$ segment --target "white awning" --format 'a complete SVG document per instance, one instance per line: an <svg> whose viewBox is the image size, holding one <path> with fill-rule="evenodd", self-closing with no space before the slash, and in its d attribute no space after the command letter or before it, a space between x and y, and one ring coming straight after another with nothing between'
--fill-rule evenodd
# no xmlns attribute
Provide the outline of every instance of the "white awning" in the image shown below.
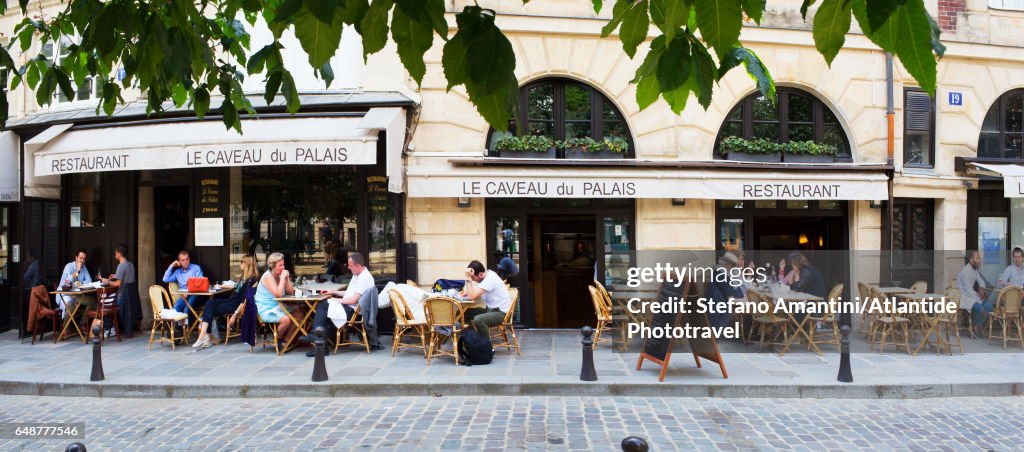
<svg viewBox="0 0 1024 452"><path fill-rule="evenodd" d="M21 186L20 175L20 158L19 139L18 135L11 131L5 131L0 134L0 202L15 202L20 200L20 190Z"/></svg>
<svg viewBox="0 0 1024 452"><path fill-rule="evenodd" d="M363 117L306 117L242 120L243 135L226 129L220 121L195 121L85 128L67 131L69 125L54 126L26 142L26 150L33 153L34 175L43 176L84 172L240 166L299 165L371 165L377 163L377 135L380 130L389 130L388 140L397 143L389 147L388 160L397 160L400 169L401 149L404 145L404 110L400 108L374 108ZM401 176L397 174L397 185L389 188L401 190Z"/></svg>
<svg viewBox="0 0 1024 452"><path fill-rule="evenodd" d="M1003 178L1004 190L1004 197L1013 198L1024 197L1024 166L1013 164L986 164L971 162L967 165L969 174L984 175Z"/></svg>
<svg viewBox="0 0 1024 452"><path fill-rule="evenodd" d="M754 171L733 169L647 168L638 167L602 168L541 167L536 168L484 166L474 167L449 167L411 166L408 173L408 196L413 197L607 198L679 198L741 200L799 199L804 200L883 200L888 198L887 176L880 172L852 171L813 171L805 169L789 171Z"/></svg>

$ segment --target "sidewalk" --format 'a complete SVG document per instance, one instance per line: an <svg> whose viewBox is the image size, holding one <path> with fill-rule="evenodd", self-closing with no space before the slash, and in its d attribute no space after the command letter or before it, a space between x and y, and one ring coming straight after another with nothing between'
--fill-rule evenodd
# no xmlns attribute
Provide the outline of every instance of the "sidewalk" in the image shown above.
<svg viewBox="0 0 1024 452"><path fill-rule="evenodd" d="M945 356L927 350L915 357L902 352L856 352L851 354L854 383L836 382L839 354L827 348L824 355L796 351L782 356L733 343L722 344L729 379L723 379L716 364L705 361L699 370L689 352L676 347L665 382L658 383L658 367L649 362L636 371L636 353L614 353L606 346L594 352L598 378L596 382L580 382L581 352L578 332L526 331L520 332L522 355L498 349L493 363L486 366L455 366L450 358L434 359L429 367L417 350L402 350L392 359L389 348L369 354L350 346L326 358L329 382L311 383L313 359L305 357L302 349L277 357L270 348L249 353L249 347L238 343L195 351L188 345L171 352L170 346L155 344L152 351L146 349L148 335L119 343L110 340L102 348L105 382L89 382L93 346L76 341L21 343L11 331L0 335L0 394L154 398L211 397L286 397L436 395L527 395L576 396L580 395L791 398L904 398L1024 395L1024 352L1019 347L1005 352L980 340L964 339L969 346L964 355ZM390 335L381 338L390 345Z"/></svg>

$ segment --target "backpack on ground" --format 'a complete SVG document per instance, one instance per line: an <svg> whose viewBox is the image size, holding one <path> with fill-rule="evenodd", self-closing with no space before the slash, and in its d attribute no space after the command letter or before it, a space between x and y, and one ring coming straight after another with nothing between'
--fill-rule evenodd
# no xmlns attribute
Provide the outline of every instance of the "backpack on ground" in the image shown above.
<svg viewBox="0 0 1024 452"><path fill-rule="evenodd" d="M494 356L494 351L489 338L473 329L468 329L462 335L459 341L459 348L460 360L467 365L485 365L491 363Z"/></svg>

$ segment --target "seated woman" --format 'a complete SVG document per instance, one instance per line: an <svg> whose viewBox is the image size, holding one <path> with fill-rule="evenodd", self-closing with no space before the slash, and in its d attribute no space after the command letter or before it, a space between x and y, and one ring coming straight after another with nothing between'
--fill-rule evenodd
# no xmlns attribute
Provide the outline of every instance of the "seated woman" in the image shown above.
<svg viewBox="0 0 1024 452"><path fill-rule="evenodd" d="M207 348L212 344L207 330L217 317L233 313L229 323L233 323L238 311L245 301L245 293L244 289L253 286L258 281L259 275L258 265L253 256L246 255L241 258L240 264L241 276L236 283L235 290L228 298L216 298L208 302L202 316L202 322L199 329L199 336L193 347L198 348Z"/></svg>
<svg viewBox="0 0 1024 452"><path fill-rule="evenodd" d="M260 319L265 323L278 323L277 331L279 340L278 347L282 347L291 342L297 330L291 323L290 319L281 308L275 298L279 298L294 292L294 288L289 278L289 271L285 269L285 256L281 253L274 252L267 259L267 270L260 279L254 299ZM301 308L295 308L299 311L298 315L302 316Z"/></svg>

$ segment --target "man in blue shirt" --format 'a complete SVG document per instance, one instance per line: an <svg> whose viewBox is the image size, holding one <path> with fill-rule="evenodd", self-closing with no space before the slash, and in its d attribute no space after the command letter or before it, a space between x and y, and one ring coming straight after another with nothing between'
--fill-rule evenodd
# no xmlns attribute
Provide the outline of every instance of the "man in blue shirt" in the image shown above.
<svg viewBox="0 0 1024 452"><path fill-rule="evenodd" d="M497 261L496 269L503 280L507 281L517 275L520 270L518 265L508 256L504 253L499 251L494 253L495 258Z"/></svg>
<svg viewBox="0 0 1024 452"><path fill-rule="evenodd" d="M173 282L177 282L180 291L186 291L189 278L203 277L203 273L198 264L191 264L188 251L183 250L178 253L178 259L171 264L167 269L163 277L163 282L168 283ZM194 309L203 303L203 297L192 295L186 299L182 297L175 301L174 309L180 312L187 313L186 303Z"/></svg>
<svg viewBox="0 0 1024 452"><path fill-rule="evenodd" d="M81 285L88 284L92 282L88 269L85 265L87 254L83 248L76 252L74 261L67 263L63 270L59 285L62 287L66 285L73 285L76 281ZM58 296L58 301L66 314L72 312L76 304L82 304L85 308L78 311L80 316L84 316L86 311L95 307L96 303L95 297L91 295L82 295L77 297L67 296Z"/></svg>

